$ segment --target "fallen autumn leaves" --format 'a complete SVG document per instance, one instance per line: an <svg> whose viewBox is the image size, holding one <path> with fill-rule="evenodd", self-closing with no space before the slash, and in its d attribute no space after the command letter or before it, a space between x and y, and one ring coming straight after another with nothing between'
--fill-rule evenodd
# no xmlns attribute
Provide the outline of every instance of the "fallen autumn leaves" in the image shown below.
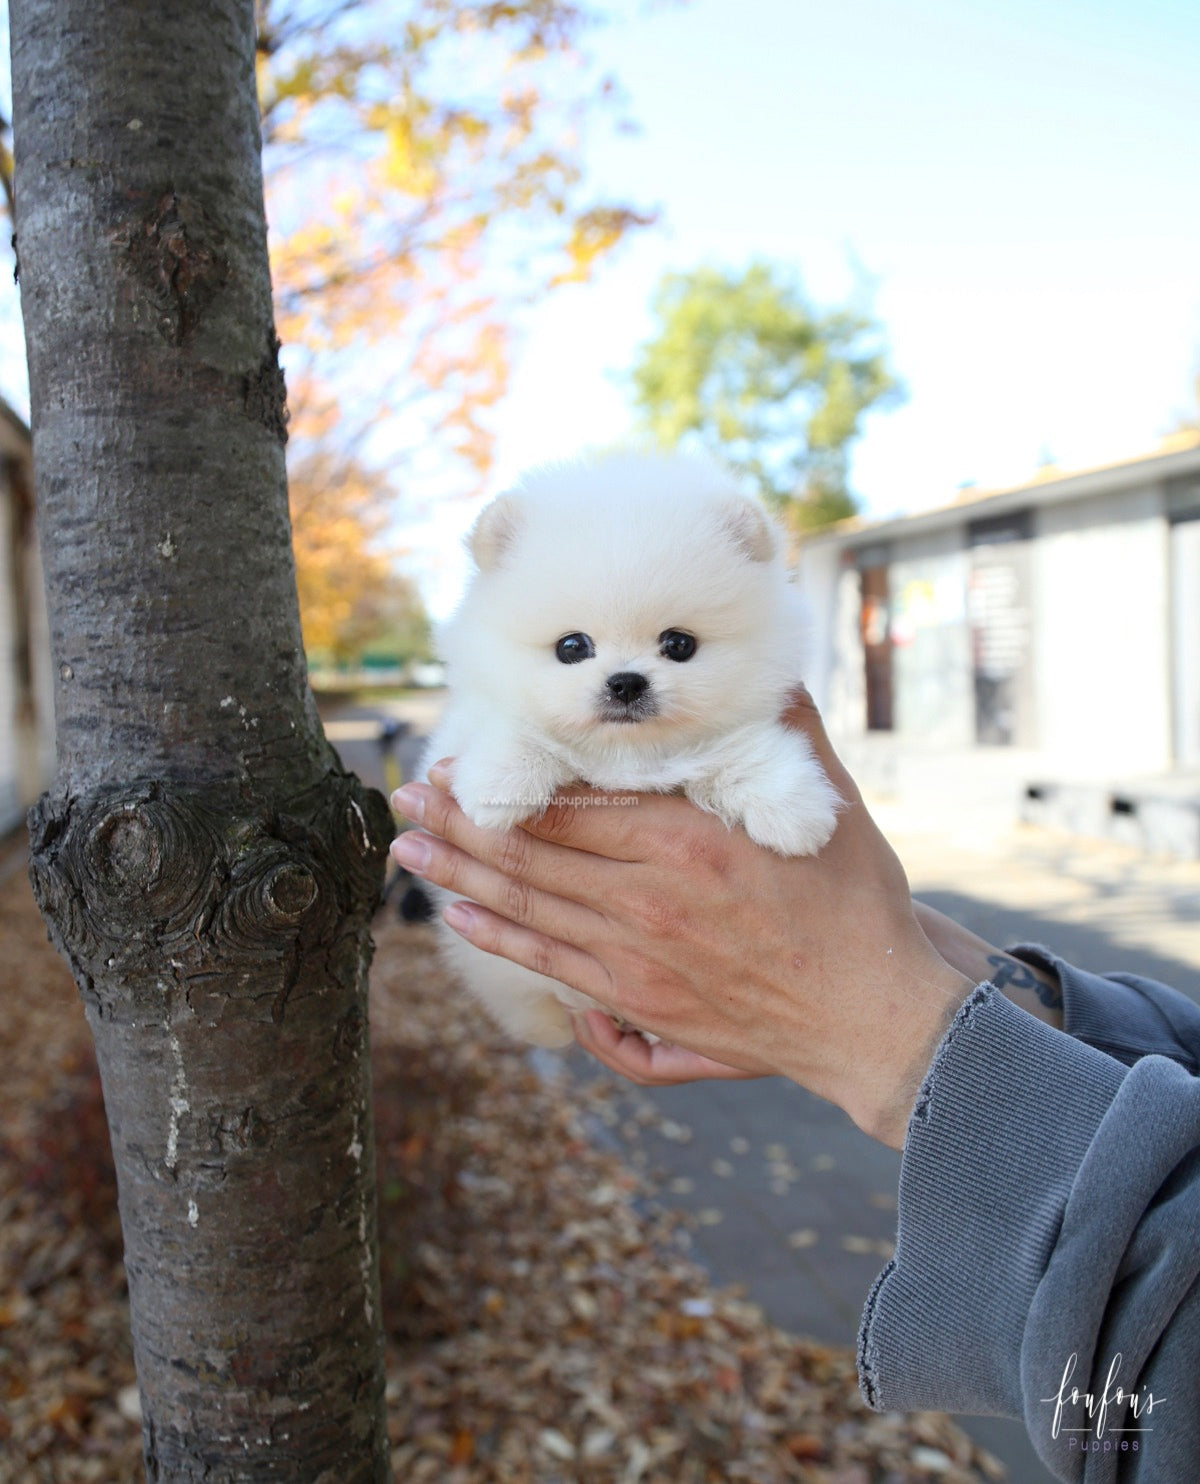
<svg viewBox="0 0 1200 1484"><path fill-rule="evenodd" d="M546 1083L441 974L428 929L381 921L372 1002L390 1434L395 1477L407 1484L715 1484L720 1481L898 1484L999 1479L999 1469L944 1417L872 1415L859 1399L852 1354L789 1338L687 1259L684 1221L652 1204L642 1178L589 1142L586 1118L608 1095L605 1082L585 1091ZM113 1178L89 1034L68 972L48 945L21 871L0 886L0 1004L9 1046L0 1098L0 1484L128 1484L142 1475Z"/></svg>

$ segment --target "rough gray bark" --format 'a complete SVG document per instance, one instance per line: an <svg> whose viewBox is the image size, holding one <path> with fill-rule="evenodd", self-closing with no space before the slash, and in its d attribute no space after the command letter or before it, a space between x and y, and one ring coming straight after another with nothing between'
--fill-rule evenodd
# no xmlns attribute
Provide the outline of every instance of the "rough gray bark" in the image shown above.
<svg viewBox="0 0 1200 1484"><path fill-rule="evenodd" d="M284 466L284 391L271 312L254 77L253 0L14 0L11 7L20 278L30 366L35 471L57 678L58 778L31 816L33 882L55 941L71 962L95 1036L117 1167L149 1479L344 1483L387 1478L366 1003L369 916L380 886L390 822L384 801L342 773L323 737L307 687L292 564Z"/></svg>

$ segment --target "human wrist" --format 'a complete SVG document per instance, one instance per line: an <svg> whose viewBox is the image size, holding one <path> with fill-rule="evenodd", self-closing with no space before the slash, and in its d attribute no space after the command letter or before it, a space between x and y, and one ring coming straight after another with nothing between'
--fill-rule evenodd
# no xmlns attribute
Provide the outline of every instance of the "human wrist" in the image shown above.
<svg viewBox="0 0 1200 1484"><path fill-rule="evenodd" d="M930 954L911 973L903 999L895 1002L902 1029L879 1035L872 1047L873 1054L858 1058L841 1096L834 1099L866 1134L889 1147L902 1150L913 1107L938 1049L955 1016L975 986L974 981L936 954Z"/></svg>
<svg viewBox="0 0 1200 1484"><path fill-rule="evenodd" d="M997 947L928 905L914 900L913 907L919 924L937 952L974 983L991 982L1012 1002L1053 1027L1061 1029L1063 1024L1062 991L1056 973L1047 966L1031 963Z"/></svg>

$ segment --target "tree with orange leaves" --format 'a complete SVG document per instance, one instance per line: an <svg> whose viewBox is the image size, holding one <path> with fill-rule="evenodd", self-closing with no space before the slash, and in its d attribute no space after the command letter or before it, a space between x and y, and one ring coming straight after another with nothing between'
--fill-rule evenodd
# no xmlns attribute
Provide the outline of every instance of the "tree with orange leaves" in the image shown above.
<svg viewBox="0 0 1200 1484"><path fill-rule="evenodd" d="M277 314L293 387L300 379L314 395L303 399L297 428L305 443L304 483L347 464L337 445L355 444L354 479L337 495L292 500L307 631L329 634L338 626L322 593L336 591L317 570L318 552L336 535L344 553L373 481L378 505L394 495L396 477L368 479L371 447L404 465L406 452L435 443L439 463L466 493L478 488L490 465L494 437L487 417L507 388L514 321L525 306L560 284L583 281L629 229L650 219L627 206L590 199L584 190L580 160L584 123L595 105L613 97L611 81L592 82L580 47L592 14L569 0L412 0L401 6L365 0L257 0L259 97L263 123ZM304 419L313 403L326 409L324 431ZM372 568L369 543L362 547L364 575Z"/></svg>
<svg viewBox="0 0 1200 1484"><path fill-rule="evenodd" d="M430 658L430 626L415 582L397 568L399 553L387 537L387 478L363 463L354 453L326 438L311 444L290 461L288 482L299 598L305 648L310 658L337 665L356 661L370 643L385 640L398 662Z"/></svg>

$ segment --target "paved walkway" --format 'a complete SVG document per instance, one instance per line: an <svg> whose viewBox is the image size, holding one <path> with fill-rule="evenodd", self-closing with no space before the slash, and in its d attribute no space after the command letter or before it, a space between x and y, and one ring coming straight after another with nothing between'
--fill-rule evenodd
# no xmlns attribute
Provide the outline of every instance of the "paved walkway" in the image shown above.
<svg viewBox="0 0 1200 1484"><path fill-rule="evenodd" d="M829 1344L853 1345L865 1294L892 1247L899 1157L868 1139L838 1110L782 1080L644 1091L622 1086L614 1096L606 1134L653 1177L664 1201L695 1213L695 1253L722 1282L740 1283L778 1325ZM944 792L926 808L910 789L902 799L882 797L871 801L881 824L896 845L917 894L996 944L1042 940L1082 966L1102 971L1122 968L1164 979L1200 1001L1200 862L1156 861L1116 844L1082 842L1035 827L1009 828L993 791L975 821L961 803L947 811ZM1012 1484L1040 1484L1049 1479L1019 1425L996 1419L962 1419L965 1427L1007 1464ZM349 765L380 784L380 755L368 739L346 736L340 746ZM573 1052L566 1065L577 1075L595 1075L595 1064ZM405 744L413 764L417 745Z"/></svg>

